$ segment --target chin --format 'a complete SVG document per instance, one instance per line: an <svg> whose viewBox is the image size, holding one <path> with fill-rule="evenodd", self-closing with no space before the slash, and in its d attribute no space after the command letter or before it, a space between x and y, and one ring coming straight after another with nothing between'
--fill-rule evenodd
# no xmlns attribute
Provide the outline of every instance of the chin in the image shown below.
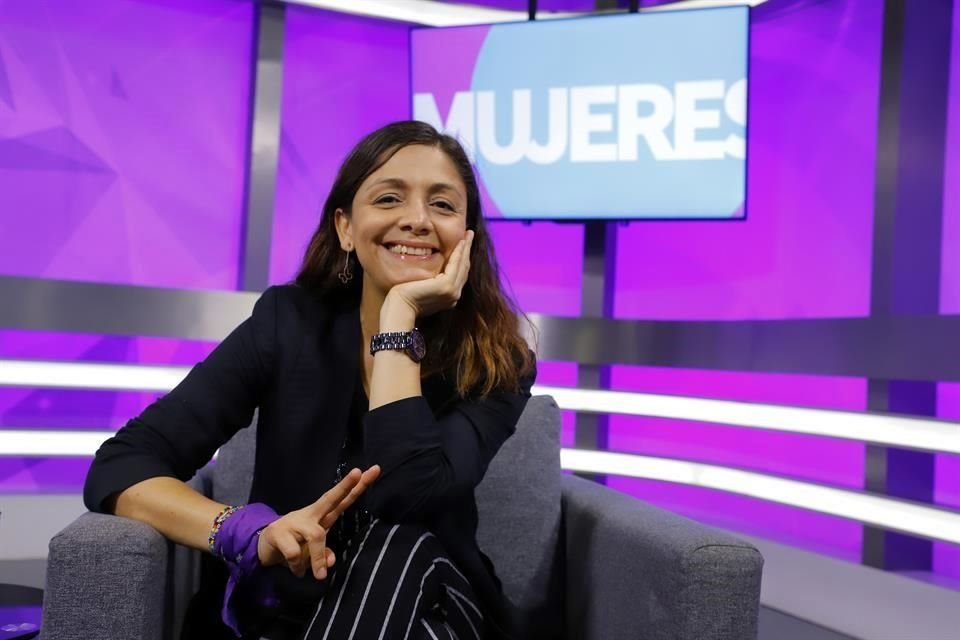
<svg viewBox="0 0 960 640"><path fill-rule="evenodd" d="M438 275L433 270L407 269L402 272L392 272L388 274L384 274L384 278L377 278L378 281L385 283L384 291L388 291L394 286L410 282L424 280L432 278Z"/></svg>
<svg viewBox="0 0 960 640"><path fill-rule="evenodd" d="M400 274L393 275L390 279L393 285L403 284L404 283L430 279L436 276L438 274L432 270L425 270L410 270Z"/></svg>

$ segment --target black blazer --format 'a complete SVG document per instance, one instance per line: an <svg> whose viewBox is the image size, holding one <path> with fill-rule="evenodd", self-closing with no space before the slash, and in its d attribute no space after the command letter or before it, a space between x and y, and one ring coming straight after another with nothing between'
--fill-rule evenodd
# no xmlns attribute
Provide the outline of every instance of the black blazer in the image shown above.
<svg viewBox="0 0 960 640"><path fill-rule="evenodd" d="M87 476L83 497L89 510L103 512L108 497L150 477L169 476L188 481L234 433L250 424L255 409L259 408L256 457L250 502L264 502L282 515L313 502L333 485L355 387L359 380L361 339L358 306L325 302L318 294L291 284L269 288L256 303L251 317L241 324L170 393L156 401L101 446ZM536 371L525 378L520 393L496 391L482 399L458 399L452 381L435 376L423 382L423 396L403 399L372 410L363 419L365 464L381 464L382 475L365 496L367 509L386 522L417 522L429 527L474 586L489 619L504 634L511 634L513 616L490 562L476 543L477 511L474 492L494 455L513 431L530 394Z"/></svg>

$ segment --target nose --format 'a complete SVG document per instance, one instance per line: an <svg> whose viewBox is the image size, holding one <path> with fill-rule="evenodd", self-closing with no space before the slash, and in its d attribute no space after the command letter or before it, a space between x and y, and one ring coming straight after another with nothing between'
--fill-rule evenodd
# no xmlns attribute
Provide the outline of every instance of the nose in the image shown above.
<svg viewBox="0 0 960 640"><path fill-rule="evenodd" d="M430 233L432 227L432 223L427 204L423 202L416 201L404 208L402 215L398 222L401 229L416 235L425 235Z"/></svg>

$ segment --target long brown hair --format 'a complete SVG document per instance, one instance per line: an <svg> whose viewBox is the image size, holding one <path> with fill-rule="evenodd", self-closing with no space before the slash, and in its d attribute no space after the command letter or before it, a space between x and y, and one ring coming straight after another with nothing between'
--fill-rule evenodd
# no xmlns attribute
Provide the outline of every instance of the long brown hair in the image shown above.
<svg viewBox="0 0 960 640"><path fill-rule="evenodd" d="M320 222L308 246L296 283L305 288L318 291L329 300L359 305L362 287L362 268L357 260L350 259L355 277L345 285L337 278L345 259L335 228L335 213L338 208L350 215L354 198L362 183L400 149L410 145L424 145L441 149L454 164L467 189L467 227L475 233L470 255L471 269L457 306L421 320L420 327L428 343L427 355L422 367L423 378L438 374L447 378L455 373L456 390L462 397L472 394L485 395L495 389L519 390L521 378L533 370L533 356L520 332L519 321L522 316L513 301L502 288L493 246L482 213L478 185L470 162L459 141L422 122L404 121L390 124L366 136L349 154L340 168L323 208Z"/></svg>

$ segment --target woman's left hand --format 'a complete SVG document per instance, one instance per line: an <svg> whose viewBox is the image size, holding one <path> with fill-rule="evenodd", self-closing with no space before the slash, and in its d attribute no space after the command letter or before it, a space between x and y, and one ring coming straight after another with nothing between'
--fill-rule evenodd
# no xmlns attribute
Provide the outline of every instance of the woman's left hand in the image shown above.
<svg viewBox="0 0 960 640"><path fill-rule="evenodd" d="M469 229L451 254L442 272L432 278L402 283L391 288L384 303L384 310L388 309L392 302L403 302L415 315L414 319L425 317L437 312L455 307L460 298L469 274L470 264L470 251L475 233Z"/></svg>

